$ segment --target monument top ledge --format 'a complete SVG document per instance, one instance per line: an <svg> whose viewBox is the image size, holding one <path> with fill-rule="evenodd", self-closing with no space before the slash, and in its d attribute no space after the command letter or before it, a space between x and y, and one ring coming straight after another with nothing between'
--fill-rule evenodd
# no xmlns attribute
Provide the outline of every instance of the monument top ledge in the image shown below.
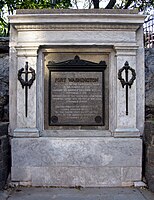
<svg viewBox="0 0 154 200"><path fill-rule="evenodd" d="M32 24L51 24L49 23L56 24L56 23L61 24L67 23L74 24L105 24L114 24L129 25L127 24L134 25L143 25L145 16L138 14L136 10L132 10L110 9L60 9L19 9L21 10L17 10L17 14L9 17L10 23L11 24L17 25Z"/></svg>
<svg viewBox="0 0 154 200"><path fill-rule="evenodd" d="M19 9L15 12L18 14L138 14L138 11L134 10L118 9Z"/></svg>

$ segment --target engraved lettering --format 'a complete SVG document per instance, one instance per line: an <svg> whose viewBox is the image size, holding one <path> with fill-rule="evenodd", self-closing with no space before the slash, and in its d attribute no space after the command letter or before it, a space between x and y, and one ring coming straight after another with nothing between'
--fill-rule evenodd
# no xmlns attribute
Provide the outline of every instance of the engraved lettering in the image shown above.
<svg viewBox="0 0 154 200"><path fill-rule="evenodd" d="M100 80L97 78L68 78L69 82L97 82Z"/></svg>
<svg viewBox="0 0 154 200"><path fill-rule="evenodd" d="M55 82L64 82L62 83L66 82L66 78L55 78Z"/></svg>
<svg viewBox="0 0 154 200"><path fill-rule="evenodd" d="M50 102L51 108L50 119L54 116L58 116L58 120L56 123L67 125L71 124L76 125L98 125L96 118L98 116L102 116L103 103L102 102L102 72L62 72L56 73L58 72L52 72L51 77L51 104ZM55 123L51 120L51 123L53 124ZM101 124L102 120L101 122L98 124Z"/></svg>

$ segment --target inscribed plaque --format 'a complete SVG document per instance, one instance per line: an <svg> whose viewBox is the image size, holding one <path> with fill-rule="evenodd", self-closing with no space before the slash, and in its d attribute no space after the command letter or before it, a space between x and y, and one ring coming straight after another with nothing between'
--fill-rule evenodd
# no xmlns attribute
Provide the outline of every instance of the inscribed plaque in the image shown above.
<svg viewBox="0 0 154 200"><path fill-rule="evenodd" d="M49 93L50 91L49 110L50 110L49 123L51 125L103 125L103 101L102 99L103 95L102 72L74 72L51 72L50 83L49 81L50 88Z"/></svg>

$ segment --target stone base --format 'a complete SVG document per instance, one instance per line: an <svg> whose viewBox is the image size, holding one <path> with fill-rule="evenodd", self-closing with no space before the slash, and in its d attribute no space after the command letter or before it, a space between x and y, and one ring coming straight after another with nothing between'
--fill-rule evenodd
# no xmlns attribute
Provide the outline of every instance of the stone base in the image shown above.
<svg viewBox="0 0 154 200"><path fill-rule="evenodd" d="M124 138L102 137L81 138L77 137L71 138L39 137L41 138L16 138L12 139L12 174L11 172L12 181L24 182L31 183L32 186L60 186L69 187L80 186L84 187L123 186L128 186L133 185L133 181L141 181L142 157L142 140L138 138Z"/></svg>

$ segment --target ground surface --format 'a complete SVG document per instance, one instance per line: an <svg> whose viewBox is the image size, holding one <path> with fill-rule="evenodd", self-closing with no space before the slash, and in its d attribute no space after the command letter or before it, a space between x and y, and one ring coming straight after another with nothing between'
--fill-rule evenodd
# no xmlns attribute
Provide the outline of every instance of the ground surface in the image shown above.
<svg viewBox="0 0 154 200"><path fill-rule="evenodd" d="M58 200L154 200L154 193L152 193L146 189L130 188L87 188L75 189L55 188L26 188L19 187L21 188L16 188L12 190L8 191L0 191L0 200L53 200L51 199Z"/></svg>

